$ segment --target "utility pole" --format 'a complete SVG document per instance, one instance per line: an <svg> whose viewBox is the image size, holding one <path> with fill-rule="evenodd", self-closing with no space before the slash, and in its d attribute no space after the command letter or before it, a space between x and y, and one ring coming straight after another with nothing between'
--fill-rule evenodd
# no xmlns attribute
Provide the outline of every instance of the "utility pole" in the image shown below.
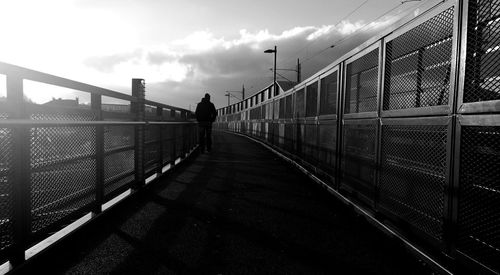
<svg viewBox="0 0 500 275"><path fill-rule="evenodd" d="M301 65L299 61L299 57L297 60L297 83L300 83L301 81Z"/></svg>
<svg viewBox="0 0 500 275"><path fill-rule="evenodd" d="M226 95L228 98L228 107L230 104L230 97L233 97L237 99L238 100L241 100L237 97L232 94L233 93L242 93L242 95L243 99L240 99L243 100L244 100L244 85L243 84L242 91L226 91L225 97Z"/></svg>
<svg viewBox="0 0 500 275"><path fill-rule="evenodd" d="M277 87L276 82L276 68L277 52L277 47L275 44L274 49L274 73L273 80L274 92L275 96L278 95Z"/></svg>
<svg viewBox="0 0 500 275"><path fill-rule="evenodd" d="M276 69L277 51L277 47L275 44L274 49L268 49L263 52L266 53L274 53L274 58L273 75L273 82L274 94L275 96L278 95L277 87L276 82Z"/></svg>

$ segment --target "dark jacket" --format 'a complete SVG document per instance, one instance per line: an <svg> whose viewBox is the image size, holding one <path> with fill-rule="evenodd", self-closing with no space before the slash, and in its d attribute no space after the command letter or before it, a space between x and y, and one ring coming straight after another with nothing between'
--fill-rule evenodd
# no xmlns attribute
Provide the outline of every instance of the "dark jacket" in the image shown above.
<svg viewBox="0 0 500 275"><path fill-rule="evenodd" d="M196 110L195 112L197 121L200 122L214 122L216 118L217 114L217 112L213 103L208 100L210 99L204 98L203 97L201 102L197 104Z"/></svg>

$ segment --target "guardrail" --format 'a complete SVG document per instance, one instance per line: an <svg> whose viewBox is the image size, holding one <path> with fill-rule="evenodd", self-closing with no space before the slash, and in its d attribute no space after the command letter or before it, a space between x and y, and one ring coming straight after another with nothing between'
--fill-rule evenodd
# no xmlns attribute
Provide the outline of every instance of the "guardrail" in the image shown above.
<svg viewBox="0 0 500 275"><path fill-rule="evenodd" d="M243 133L264 141L290 158L301 164L323 181L328 189L345 196L382 222L394 228L415 247L423 248L451 270L463 273L462 266L478 272L500 273L500 17L500 0L440 1L428 0L401 20L293 88L277 96L267 88L241 102L219 110L218 129Z"/></svg>
<svg viewBox="0 0 500 275"><path fill-rule="evenodd" d="M132 79L132 96L0 62L0 74L6 75L7 93L6 102L0 102L0 264L7 261L10 269L21 263L31 256L28 249L74 221L90 213L94 216L108 207L113 200L125 192L134 192L184 159L197 145L197 128L190 111L156 102L145 100L145 85L142 79ZM91 101L89 106L81 105L70 107L39 105L24 101L23 82L29 80L71 89L90 94ZM103 96L128 102L128 104L115 105L113 109L103 107L102 100Z"/></svg>

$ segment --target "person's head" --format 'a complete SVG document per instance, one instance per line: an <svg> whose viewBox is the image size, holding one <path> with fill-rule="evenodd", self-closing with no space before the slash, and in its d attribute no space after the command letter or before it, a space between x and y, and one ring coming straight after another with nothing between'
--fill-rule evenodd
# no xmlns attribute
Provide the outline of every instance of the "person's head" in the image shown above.
<svg viewBox="0 0 500 275"><path fill-rule="evenodd" d="M209 102L210 98L210 96L207 92L204 97L206 101L207 99Z"/></svg>

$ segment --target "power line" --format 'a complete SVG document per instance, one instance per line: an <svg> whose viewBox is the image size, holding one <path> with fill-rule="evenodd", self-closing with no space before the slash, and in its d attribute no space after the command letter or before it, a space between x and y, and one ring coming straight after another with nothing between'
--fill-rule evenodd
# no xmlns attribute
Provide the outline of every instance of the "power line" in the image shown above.
<svg viewBox="0 0 500 275"><path fill-rule="evenodd" d="M334 22L333 27L335 27L339 24L357 11L362 7L368 2L371 0L367 0L358 6L348 14L341 19L335 23ZM306 45L294 53L292 56L295 56L302 51L308 47L315 43L317 43L318 40L314 40L310 42L305 43L307 44ZM289 58L283 61L280 62L285 63L292 59L292 57Z"/></svg>
<svg viewBox="0 0 500 275"><path fill-rule="evenodd" d="M308 61L330 49L335 47L347 40L352 38L356 35L358 35L360 31L365 29L368 30L374 27L374 25L368 28L365 28L371 23L375 22L386 15L398 8L406 2L403 2L398 5L387 11L370 22L367 23L362 26L350 35L346 36L340 40L327 47L315 54L309 57L307 57L301 62L302 64ZM349 14L353 13L363 5L369 1L370 0L366 0L352 12ZM264 82L261 77L258 85L262 86ZM295 53L302 51L305 47L306 49L307 45L300 50ZM292 58L288 58L287 61L291 59ZM341 20L344 20L347 16L346 17Z"/></svg>
<svg viewBox="0 0 500 275"><path fill-rule="evenodd" d="M365 29L365 27L383 17L393 11L405 3L400 3L400 4L389 10L372 21L363 25L353 33L347 36L340 40L335 42L331 45L315 54L311 56L304 59L303 59L302 63L304 63L308 61L321 54L327 50L336 46L347 40L352 38L356 35L358 35L360 31ZM374 27L374 25L370 26L372 27L366 29L366 30L370 29Z"/></svg>
<svg viewBox="0 0 500 275"><path fill-rule="evenodd" d="M365 29L366 26L374 22L393 11L405 3L400 3L400 4L396 6L390 10L381 15L369 23L367 23L353 33L334 43L334 45L338 45L342 42L353 37L355 35L357 35L360 30ZM366 30L373 28L374 26L373 24L371 27Z"/></svg>

